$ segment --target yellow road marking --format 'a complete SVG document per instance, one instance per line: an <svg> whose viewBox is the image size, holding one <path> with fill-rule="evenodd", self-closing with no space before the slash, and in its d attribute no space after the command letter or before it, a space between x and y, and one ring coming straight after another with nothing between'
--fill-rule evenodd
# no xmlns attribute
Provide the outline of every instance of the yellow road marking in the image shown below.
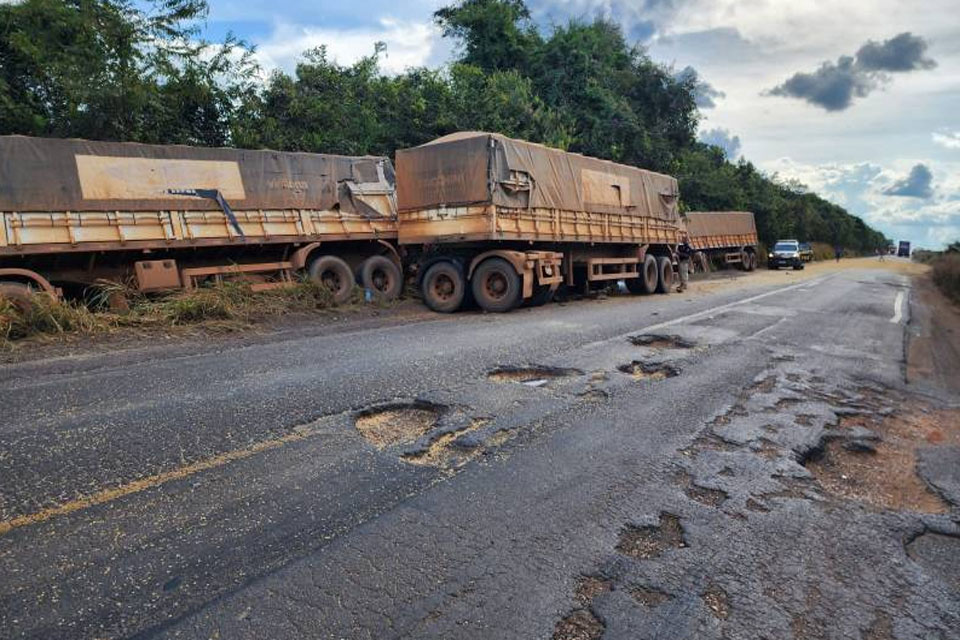
<svg viewBox="0 0 960 640"><path fill-rule="evenodd" d="M305 429L273 439L261 441L244 448L230 451L168 471L153 475L111 488L33 513L0 522L0 536L16 528L43 522L55 517L113 501L119 498L158 486L170 481L185 478L200 472L223 466L231 462L247 458L262 452L280 447L295 441L305 439L316 432Z"/></svg>

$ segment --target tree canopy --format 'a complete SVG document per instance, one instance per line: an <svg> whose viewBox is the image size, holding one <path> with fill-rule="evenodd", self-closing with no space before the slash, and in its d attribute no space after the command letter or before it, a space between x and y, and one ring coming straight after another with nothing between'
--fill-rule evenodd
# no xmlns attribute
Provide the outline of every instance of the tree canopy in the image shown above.
<svg viewBox="0 0 960 640"><path fill-rule="evenodd" d="M153 0L152 4L127 0L25 0L0 6L0 133L322 152L387 155L457 130L486 130L675 175L680 181L682 207L687 210L749 210L755 213L761 239L768 244L783 236L826 242L864 251L889 244L884 236L836 204L760 172L748 161L731 162L720 148L697 142L696 73L681 73L651 60L644 50L627 42L619 25L608 20L572 21L543 34L532 21L523 0L458 0L433 15L444 36L457 40L456 59L441 69L414 68L397 75L383 74L378 64L384 45L372 42L370 55L351 65L337 64L323 47L305 52L292 75L277 69L263 78L247 45L231 37L215 44L198 38L208 8L204 0Z"/></svg>

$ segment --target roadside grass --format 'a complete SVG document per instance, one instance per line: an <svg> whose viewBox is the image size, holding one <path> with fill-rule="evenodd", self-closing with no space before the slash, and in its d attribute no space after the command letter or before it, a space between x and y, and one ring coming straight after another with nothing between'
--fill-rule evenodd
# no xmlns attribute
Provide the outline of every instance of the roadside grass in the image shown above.
<svg viewBox="0 0 960 640"><path fill-rule="evenodd" d="M932 277L935 284L940 288L943 293L955 302L960 303L960 253L952 252L947 252L932 261Z"/></svg>
<svg viewBox="0 0 960 640"><path fill-rule="evenodd" d="M815 242L811 244L811 246L813 253L813 261L831 260L835 259L835 249L827 243Z"/></svg>
<svg viewBox="0 0 960 640"><path fill-rule="evenodd" d="M254 292L248 283L230 282L162 295L147 296L121 283L101 283L92 288L84 302L70 301L56 301L44 294L36 294L28 309L20 309L7 300L0 297L0 348L12 348L15 342L26 338L62 334L92 334L109 332L118 328L163 329L193 325L220 331L238 330L249 326L258 320L291 312L305 312L330 309L336 306L330 291L306 278L283 288ZM356 287L350 300L340 307L349 307L363 302L363 292ZM380 307L391 304L379 302Z"/></svg>

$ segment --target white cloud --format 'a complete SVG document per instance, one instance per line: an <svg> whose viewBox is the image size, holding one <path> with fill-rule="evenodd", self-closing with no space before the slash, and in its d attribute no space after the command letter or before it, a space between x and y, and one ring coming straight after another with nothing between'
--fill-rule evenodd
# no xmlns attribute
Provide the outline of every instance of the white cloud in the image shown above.
<svg viewBox="0 0 960 640"><path fill-rule="evenodd" d="M942 132L935 132L931 135L935 143L948 149L960 149L960 131L946 131Z"/></svg>
<svg viewBox="0 0 960 640"><path fill-rule="evenodd" d="M785 157L762 166L765 170L777 173L781 178L798 180L820 195L840 204L893 239L909 240L917 246L938 249L960 238L960 163L938 163L923 159L898 159L885 166L874 163L836 163L812 164L799 162ZM936 190L934 197L928 200L892 197L884 193L918 163L929 164L933 173Z"/></svg>
<svg viewBox="0 0 960 640"><path fill-rule="evenodd" d="M386 17L380 19L377 26L353 29L337 29L280 23L276 25L269 37L257 43L257 58L266 71L278 68L291 72L304 51L324 45L330 58L343 65L348 65L374 53L374 42L385 42L387 49L381 56L381 69L388 73L399 73L410 67L422 66L428 61L440 35L431 22L404 21Z"/></svg>

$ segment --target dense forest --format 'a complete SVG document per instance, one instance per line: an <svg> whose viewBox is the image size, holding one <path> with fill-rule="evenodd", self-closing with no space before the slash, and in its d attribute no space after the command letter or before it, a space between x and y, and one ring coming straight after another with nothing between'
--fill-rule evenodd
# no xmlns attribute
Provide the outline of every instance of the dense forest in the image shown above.
<svg viewBox="0 0 960 640"><path fill-rule="evenodd" d="M208 9L205 0L155 0L153 4L123 0L25 0L0 5L0 133L337 153L393 155L396 149L416 145L457 130L488 130L671 174L680 179L682 206L688 210L754 210L762 241L769 243L777 237L795 237L865 251L888 244L883 235L843 209L802 188L763 174L746 160L731 162L720 148L697 142L699 80L694 73L678 73L651 60L642 48L627 42L618 24L606 20L573 21L546 34L536 27L523 0L461 0L433 14L444 35L458 43L456 60L441 69L415 68L398 75L383 74L378 63L384 45L371 42L371 55L348 67L331 60L323 47L305 52L293 75L277 70L264 77L248 44L232 38L214 44L200 39Z"/></svg>

